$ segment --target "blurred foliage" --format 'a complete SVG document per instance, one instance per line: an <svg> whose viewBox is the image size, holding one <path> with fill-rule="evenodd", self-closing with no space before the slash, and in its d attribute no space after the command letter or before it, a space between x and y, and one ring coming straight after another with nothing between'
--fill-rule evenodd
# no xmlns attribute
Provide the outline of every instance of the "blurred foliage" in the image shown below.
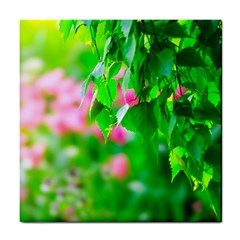
<svg viewBox="0 0 240 240"><path fill-rule="evenodd" d="M103 136L97 127L94 120L103 108L103 104L96 102L92 105L93 92L91 83L84 99L81 98L79 84L83 89L82 80L86 79L98 63L98 55L92 46L88 42L87 28L80 28L77 35L70 31L68 40L64 42L59 33L57 21L38 21L22 20L20 24L20 34L21 94L21 155L20 220L26 222L78 221L97 222L118 222L141 221L146 222L177 221L218 221L209 203L208 192L198 189L193 192L191 186L183 171L179 172L171 184L172 176L168 158L170 154L166 140L161 133L156 139L158 148L153 149L149 144L142 145L140 138L127 131L120 126L111 132L105 145ZM215 124L212 130L211 140L215 144L204 153L210 164L212 157L221 142L221 128L220 124ZM100 27L96 37L100 54L104 53L105 38L102 34L104 29ZM221 196L221 188L213 183L210 187L216 191L215 196ZM116 65L116 70L112 69L112 76L116 75L120 69ZM42 100L44 107L37 112L38 106ZM43 85L48 83L56 81L55 86ZM131 93L128 91L130 102L134 102ZM70 120L74 117L80 120L75 122ZM88 112L91 104L91 119ZM123 74L118 79L122 82ZM220 201L216 198L214 205ZM117 105L122 100L118 98ZM65 85L70 84L69 90ZM128 35L128 30L123 33ZM78 109L82 101L82 107ZM39 115L39 121L35 120Z"/></svg>

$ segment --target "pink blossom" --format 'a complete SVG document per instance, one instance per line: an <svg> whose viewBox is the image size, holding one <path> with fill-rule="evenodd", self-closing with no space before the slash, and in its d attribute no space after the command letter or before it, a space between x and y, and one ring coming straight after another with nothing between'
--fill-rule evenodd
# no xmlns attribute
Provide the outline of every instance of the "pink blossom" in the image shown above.
<svg viewBox="0 0 240 240"><path fill-rule="evenodd" d="M31 129L35 127L41 123L43 119L44 114L46 105L44 101L39 99L40 100L34 100L30 101L22 106L20 113L20 119L21 127L24 127L28 129Z"/></svg>
<svg viewBox="0 0 240 240"><path fill-rule="evenodd" d="M20 201L24 201L27 197L27 189L23 187L20 187Z"/></svg>
<svg viewBox="0 0 240 240"><path fill-rule="evenodd" d="M130 89L126 90L125 96L123 93L122 88L120 84L121 83L118 83L117 88L117 97L116 104L114 105L118 106L122 106L126 104L127 103L128 103L130 107L131 107L139 103L139 101L134 92L134 89Z"/></svg>
<svg viewBox="0 0 240 240"><path fill-rule="evenodd" d="M52 96L54 96L58 93L59 89L59 87L62 83L62 80L64 75L62 70L61 69L57 69L53 71L48 73L47 73L38 79L36 83L36 88L38 88L41 92L46 93Z"/></svg>
<svg viewBox="0 0 240 240"><path fill-rule="evenodd" d="M202 206L200 202L199 201L195 201L192 205L192 209L196 212L200 212L202 210Z"/></svg>
<svg viewBox="0 0 240 240"><path fill-rule="evenodd" d="M63 111L56 112L50 115L46 115L45 118L45 124L49 126L57 135L61 135L70 132L78 132L82 130L85 126L86 122L84 114L80 112L77 108L74 108Z"/></svg>
<svg viewBox="0 0 240 240"><path fill-rule="evenodd" d="M178 87L175 92L174 96L174 100L179 100L181 96L185 94L187 90L186 88L182 86L178 86Z"/></svg>
<svg viewBox="0 0 240 240"><path fill-rule="evenodd" d="M126 155L122 154L118 154L118 155L112 157L112 158L109 164L109 169L112 174L118 179L121 180L125 178L128 172L129 168L129 163Z"/></svg>
<svg viewBox="0 0 240 240"><path fill-rule="evenodd" d="M24 146L26 144L27 140L27 135L23 134L21 134L20 137L20 146Z"/></svg>
<svg viewBox="0 0 240 240"><path fill-rule="evenodd" d="M42 159L45 149L45 145L41 143L38 143L30 147L21 147L20 152L20 156L21 160L30 160L33 167L37 167L39 164L41 159Z"/></svg>
<svg viewBox="0 0 240 240"><path fill-rule="evenodd" d="M109 140L110 139L120 145L122 145L126 143L127 141L127 134L125 129L119 125L118 127L113 128L113 129L110 134L109 136Z"/></svg>
<svg viewBox="0 0 240 240"><path fill-rule="evenodd" d="M139 102L138 98L135 96L134 89L130 89L128 90L127 91L125 96L126 98L126 103L128 103L130 107L131 107L138 104Z"/></svg>

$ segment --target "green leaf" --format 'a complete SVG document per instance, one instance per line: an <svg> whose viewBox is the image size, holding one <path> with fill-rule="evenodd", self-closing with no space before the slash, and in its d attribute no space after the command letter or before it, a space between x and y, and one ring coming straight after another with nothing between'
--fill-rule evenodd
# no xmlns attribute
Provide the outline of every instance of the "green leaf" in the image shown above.
<svg viewBox="0 0 240 240"><path fill-rule="evenodd" d="M209 102L210 102L216 107L220 101L221 100L221 96L219 92L219 90L216 85L215 82L209 82L208 85L208 98Z"/></svg>
<svg viewBox="0 0 240 240"><path fill-rule="evenodd" d="M118 73L120 69L122 64L120 63L114 63L112 64L111 64L110 68L109 66L108 78L109 79L113 78Z"/></svg>
<svg viewBox="0 0 240 240"><path fill-rule="evenodd" d="M191 67L205 67L205 63L204 62L200 56L192 47L188 47L179 52L176 57L177 64L180 66Z"/></svg>
<svg viewBox="0 0 240 240"><path fill-rule="evenodd" d="M206 190L208 187L210 181L213 177L213 168L209 166L209 165L204 162L204 169L202 179L202 186L203 190Z"/></svg>
<svg viewBox="0 0 240 240"><path fill-rule="evenodd" d="M134 34L131 34L127 39L124 50L127 61L130 66L133 60L136 48L137 42L136 44L136 40Z"/></svg>
<svg viewBox="0 0 240 240"><path fill-rule="evenodd" d="M171 49L165 48L165 49L158 53L157 55L160 61L159 71L159 75L169 77L171 74L174 63L174 59L175 59L173 52Z"/></svg>
<svg viewBox="0 0 240 240"><path fill-rule="evenodd" d="M158 126L157 121L155 117L154 110L154 105L153 103L143 102L129 109L123 120L129 117L130 121L130 123L123 121L123 126L131 131L133 130L138 134L141 136L144 141L149 142L156 132Z"/></svg>
<svg viewBox="0 0 240 240"><path fill-rule="evenodd" d="M197 23L201 31L205 38L206 39L207 39L217 30L218 22L220 21L216 20L198 20Z"/></svg>
<svg viewBox="0 0 240 240"><path fill-rule="evenodd" d="M83 82L80 92L80 95L82 99L80 104L80 108L84 100L84 96L85 97L88 86L92 78L92 75L90 74L87 79Z"/></svg>
<svg viewBox="0 0 240 240"><path fill-rule="evenodd" d="M189 72L191 76L191 78L195 84L196 89L202 94L204 94L208 85L207 76L207 75L206 71L202 68L198 68L200 67L196 68L192 68Z"/></svg>
<svg viewBox="0 0 240 240"><path fill-rule="evenodd" d="M178 147L174 148L170 153L170 155L169 159L172 172L172 177L171 181L172 183L174 179L181 170L183 170L183 160L181 159L184 155L184 149L180 147Z"/></svg>
<svg viewBox="0 0 240 240"><path fill-rule="evenodd" d="M122 89L124 94L125 94L128 88L128 86L130 79L130 68L127 68L127 69L124 76L122 84Z"/></svg>
<svg viewBox="0 0 240 240"><path fill-rule="evenodd" d="M176 115L189 117L193 117L192 108L192 106L190 102L186 100L182 102L175 101L173 106L174 108L174 112Z"/></svg>
<svg viewBox="0 0 240 240"><path fill-rule="evenodd" d="M69 36L70 31L74 23L74 21L72 20L61 20L59 24L60 29L59 30L62 34L64 41L66 41Z"/></svg>
<svg viewBox="0 0 240 240"><path fill-rule="evenodd" d="M158 27L156 27L157 30L162 33L169 37L175 38L179 38L190 37L187 34L184 26L179 25L179 23L175 21L171 21L167 24L163 24Z"/></svg>
<svg viewBox="0 0 240 240"><path fill-rule="evenodd" d="M173 115L170 120L169 125L168 132L169 130L169 136L171 136L173 130L177 122L177 119L175 115Z"/></svg>
<svg viewBox="0 0 240 240"><path fill-rule="evenodd" d="M198 161L200 166L202 165L202 156L204 152L205 144L204 139L201 134L196 134L196 136L195 134L189 143L188 142L187 149L192 156Z"/></svg>
<svg viewBox="0 0 240 240"><path fill-rule="evenodd" d="M108 81L103 81L98 84L98 92L96 98L97 96L98 101L102 103L104 105L110 108L112 107L112 104L116 97L117 91L117 81L113 79L111 79L107 82Z"/></svg>
<svg viewBox="0 0 240 240"><path fill-rule="evenodd" d="M127 112L129 108L129 106L130 105L126 104L124 106L120 108L116 114L117 120L117 126L120 124L123 118Z"/></svg>
<svg viewBox="0 0 240 240"><path fill-rule="evenodd" d="M171 75L175 57L172 50L168 48L165 48L165 49L158 53L157 56L153 55L151 57L149 61L148 62L148 67L149 71L156 74L156 75L169 77Z"/></svg>
<svg viewBox="0 0 240 240"><path fill-rule="evenodd" d="M125 37L127 38L131 29L133 21L134 20L122 20L121 25L121 29L124 34Z"/></svg>
<svg viewBox="0 0 240 240"><path fill-rule="evenodd" d="M207 101L205 102L203 102L202 105L201 105L197 107L193 110L194 117L198 120L210 120L216 123L221 124L221 115L217 109L211 102Z"/></svg>
<svg viewBox="0 0 240 240"><path fill-rule="evenodd" d="M97 80L103 76L104 70L105 69L104 64L103 62L99 62L95 67L92 73L92 76Z"/></svg>
<svg viewBox="0 0 240 240"><path fill-rule="evenodd" d="M111 131L113 126L116 122L116 118L113 114L111 110L108 108L106 107L102 109L102 110L98 115L96 119L97 122L100 129L103 134L105 140L105 144L106 142L108 137Z"/></svg>
<svg viewBox="0 0 240 240"><path fill-rule="evenodd" d="M218 221L221 221L222 216L221 211L221 184L211 181L208 187L209 198L211 205L211 206L217 217Z"/></svg>
<svg viewBox="0 0 240 240"><path fill-rule="evenodd" d="M91 113L94 103L95 102L98 91L98 89L96 89L93 95L90 106L89 111L89 116L91 120Z"/></svg>

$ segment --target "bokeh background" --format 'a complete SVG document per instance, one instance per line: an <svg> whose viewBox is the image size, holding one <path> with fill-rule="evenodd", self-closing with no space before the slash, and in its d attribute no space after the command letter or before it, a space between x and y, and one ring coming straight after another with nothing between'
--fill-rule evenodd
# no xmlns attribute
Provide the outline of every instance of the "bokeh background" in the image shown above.
<svg viewBox="0 0 240 240"><path fill-rule="evenodd" d="M95 118L99 108L98 104L93 104L91 117L88 112L91 104L93 84L89 86L85 99L81 99L80 91L82 83L98 62L97 54L88 42L89 37L86 29L80 29L75 37L74 32L65 43L58 30L58 21L36 20L21 20L20 25L20 158L20 221L27 222L129 222L144 222L215 221L216 217L210 207L206 192L199 190L193 191L184 173L180 172L171 184L171 171L168 159L168 148L163 138L158 144L157 156L132 133L119 126L114 128L106 144L96 123ZM117 108L126 102L134 104L134 93L129 89L125 100L121 97L121 93L119 88L119 96L115 104ZM100 55L103 51L104 39L99 26L97 39ZM121 69L115 77L116 81L122 77L125 69Z"/></svg>

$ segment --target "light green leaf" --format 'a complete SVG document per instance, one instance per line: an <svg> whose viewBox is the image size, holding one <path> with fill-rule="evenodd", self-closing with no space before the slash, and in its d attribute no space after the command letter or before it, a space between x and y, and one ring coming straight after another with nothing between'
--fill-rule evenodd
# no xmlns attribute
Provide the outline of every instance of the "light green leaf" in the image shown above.
<svg viewBox="0 0 240 240"><path fill-rule="evenodd" d="M80 104L80 108L84 100L84 96L85 97L88 86L92 78L92 75L90 74L87 79L83 82L82 87L81 85L80 95L82 99Z"/></svg>
<svg viewBox="0 0 240 240"><path fill-rule="evenodd" d="M119 109L116 115L117 119L117 126L120 124L123 118L127 112L129 108L129 106L130 105L126 104L124 106Z"/></svg>
<svg viewBox="0 0 240 240"><path fill-rule="evenodd" d="M177 119L175 115L173 115L170 120L169 122L169 126L168 130L169 132L169 136L171 136L173 130L177 122Z"/></svg>
<svg viewBox="0 0 240 240"><path fill-rule="evenodd" d="M132 24L133 20L122 20L121 25L121 29L124 34L125 37L127 38L131 29Z"/></svg>
<svg viewBox="0 0 240 240"><path fill-rule="evenodd" d="M117 81L113 79L111 79L107 82L108 81L103 81L99 83L98 84L98 91L97 96L96 96L99 102L106 106L110 108L112 107L112 104L116 97L117 91Z"/></svg>
<svg viewBox="0 0 240 240"><path fill-rule="evenodd" d="M169 159L172 172L172 177L171 181L172 183L174 179L181 170L183 170L183 160L181 158L183 157L184 153L184 149L180 147L177 147L173 149L170 153L170 157Z"/></svg>
<svg viewBox="0 0 240 240"><path fill-rule="evenodd" d="M127 61L130 66L133 60L136 48L136 44L137 46L136 40L134 34L132 34L127 38L124 50Z"/></svg>
<svg viewBox="0 0 240 240"><path fill-rule="evenodd" d="M116 76L120 69L122 64L120 63L112 63L110 67L109 66L108 79L112 79L115 75Z"/></svg>
<svg viewBox="0 0 240 240"><path fill-rule="evenodd" d="M130 79L130 69L128 68L125 73L122 84L122 89L124 94L125 94L128 88L128 86Z"/></svg>
<svg viewBox="0 0 240 240"><path fill-rule="evenodd" d="M99 62L95 67L92 73L92 76L97 80L103 76L104 70L105 69L104 64L103 62Z"/></svg>
<svg viewBox="0 0 240 240"><path fill-rule="evenodd" d="M62 34L62 36L64 40L65 42L69 36L69 34L74 22L72 21L74 20L61 20L59 24L60 29L59 30Z"/></svg>
<svg viewBox="0 0 240 240"><path fill-rule="evenodd" d="M103 134L105 140L105 144L106 142L108 137L111 131L113 126L116 122L116 118L113 114L111 110L106 107L102 109L102 110L98 115L96 119L97 122L100 129Z"/></svg>
<svg viewBox="0 0 240 240"><path fill-rule="evenodd" d="M91 120L91 114L93 105L96 99L97 93L98 93L98 89L96 89L94 93L92 98L91 103L89 110L89 116Z"/></svg>

